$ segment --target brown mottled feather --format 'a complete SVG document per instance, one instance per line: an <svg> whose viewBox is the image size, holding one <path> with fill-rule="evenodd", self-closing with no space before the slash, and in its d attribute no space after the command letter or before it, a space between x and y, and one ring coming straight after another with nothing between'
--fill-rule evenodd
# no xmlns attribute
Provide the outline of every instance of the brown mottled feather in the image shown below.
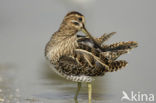
<svg viewBox="0 0 156 103"><path fill-rule="evenodd" d="M116 71L126 66L127 62L124 60L116 60L120 55L127 53L129 49L130 50L136 47L137 47L137 43L133 41L125 42L121 42L109 45L104 45L103 42L104 42L110 38L111 36L115 34L115 32L113 32L109 34L105 34L98 38L92 37L94 38L90 38L85 36L76 35L77 32L81 30L82 27L85 20L84 19L83 15L77 12L69 12L65 17L58 31L53 34L50 40L47 44L45 50L45 54L46 58L50 61L50 63L55 65L55 68L57 72L62 73L59 75L67 75L63 77L71 76L70 79L75 81L79 79L74 79L72 76L82 77L83 76L101 76L105 74L105 72L111 72ZM79 20L80 17L83 20ZM86 80L82 80L80 81L84 81ZM78 78L81 79L83 78Z"/></svg>
<svg viewBox="0 0 156 103"><path fill-rule="evenodd" d="M123 54L128 53L128 50L118 50L114 51L102 52L101 54L105 57L110 60L115 60L120 56Z"/></svg>
<svg viewBox="0 0 156 103"><path fill-rule="evenodd" d="M56 66L56 68L58 71L62 70L60 71L68 75L79 76L83 75L88 76L97 76L104 75L105 72L103 71L109 71L107 70L100 64L94 64L94 66L90 66L87 61L84 60L84 58L78 59L79 61L78 63L77 60L71 57L63 56L63 58L62 56Z"/></svg>
<svg viewBox="0 0 156 103"><path fill-rule="evenodd" d="M109 64L109 71L107 72L113 72L118 70L126 66L127 65L127 61L123 60L118 60L120 61L114 61Z"/></svg>
<svg viewBox="0 0 156 103"><path fill-rule="evenodd" d="M100 45L111 37L117 32L112 32L108 34L107 33L103 33L105 34L101 36L102 37L96 38L96 40Z"/></svg>
<svg viewBox="0 0 156 103"><path fill-rule="evenodd" d="M109 51L120 50L128 50L129 49L130 50L137 47L138 46L137 42L133 41L130 41L126 42L122 42L116 43L109 45L102 45L102 47L105 51Z"/></svg>

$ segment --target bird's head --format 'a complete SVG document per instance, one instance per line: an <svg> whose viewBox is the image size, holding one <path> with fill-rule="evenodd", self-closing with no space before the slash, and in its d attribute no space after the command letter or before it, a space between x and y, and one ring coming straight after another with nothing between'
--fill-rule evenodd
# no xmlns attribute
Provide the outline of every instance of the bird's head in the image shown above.
<svg viewBox="0 0 156 103"><path fill-rule="evenodd" d="M69 27L78 31L81 31L85 33L86 34L88 34L88 32L85 27L85 18L81 13L74 11L68 13L67 14L64 18L63 23L63 24Z"/></svg>

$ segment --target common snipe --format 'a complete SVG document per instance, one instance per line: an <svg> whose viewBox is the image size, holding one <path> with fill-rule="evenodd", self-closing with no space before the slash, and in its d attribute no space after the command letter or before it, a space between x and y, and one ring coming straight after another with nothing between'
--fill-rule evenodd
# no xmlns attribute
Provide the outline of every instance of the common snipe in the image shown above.
<svg viewBox="0 0 156 103"><path fill-rule="evenodd" d="M107 72L111 72L116 71L126 66L127 62L124 60L116 60L119 56L126 53L130 50L136 47L137 47L137 42L132 41L115 43L110 45L107 45L103 44L106 40L110 38L116 32L113 32L109 34L105 34L98 38L91 36L85 27L85 19L83 15L81 13L73 11L69 13L65 16L63 21L59 29L52 36L50 40L47 44L45 50L45 55L53 69L57 74L69 80L73 81L78 82L78 86L77 91L75 97L76 100L81 86L81 82L86 82L88 85L88 99L89 103L91 103L92 86L91 83L94 79L94 77L101 76L102 76ZM78 34L76 33L80 31L83 31L86 35L87 36L77 35Z"/></svg>

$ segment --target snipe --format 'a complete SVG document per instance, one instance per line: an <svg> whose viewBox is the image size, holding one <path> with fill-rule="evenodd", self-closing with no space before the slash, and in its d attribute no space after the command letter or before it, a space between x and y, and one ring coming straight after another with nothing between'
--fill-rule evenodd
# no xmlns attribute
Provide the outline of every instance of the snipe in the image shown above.
<svg viewBox="0 0 156 103"><path fill-rule="evenodd" d="M47 44L45 50L45 55L50 64L55 72L59 75L69 80L71 80L78 83L78 87L75 96L76 100L79 93L81 85L82 82L86 82L88 85L88 99L89 103L91 103L92 87L91 83L94 79L94 77L101 76L102 76L107 72L111 72L116 71L126 66L127 62L124 60L116 60L119 56L126 53L130 50L136 47L137 47L137 42L132 41L115 43L110 45L104 45L103 43L112 36L116 32L113 32L109 34L105 34L98 38L93 37L86 29L84 23L85 25L85 19L83 15L80 13L74 11L69 13L65 16L63 21L58 31L55 32L52 36L50 40ZM85 36L77 35L78 31L82 31L87 35Z"/></svg>

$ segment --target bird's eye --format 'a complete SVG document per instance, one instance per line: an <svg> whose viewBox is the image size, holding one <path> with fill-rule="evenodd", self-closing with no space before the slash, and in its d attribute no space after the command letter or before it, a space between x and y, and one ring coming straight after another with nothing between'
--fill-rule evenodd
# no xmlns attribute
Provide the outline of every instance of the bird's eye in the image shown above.
<svg viewBox="0 0 156 103"><path fill-rule="evenodd" d="M79 23L77 22L72 22L76 25L79 25Z"/></svg>
<svg viewBox="0 0 156 103"><path fill-rule="evenodd" d="M79 21L82 21L82 18L78 18Z"/></svg>

